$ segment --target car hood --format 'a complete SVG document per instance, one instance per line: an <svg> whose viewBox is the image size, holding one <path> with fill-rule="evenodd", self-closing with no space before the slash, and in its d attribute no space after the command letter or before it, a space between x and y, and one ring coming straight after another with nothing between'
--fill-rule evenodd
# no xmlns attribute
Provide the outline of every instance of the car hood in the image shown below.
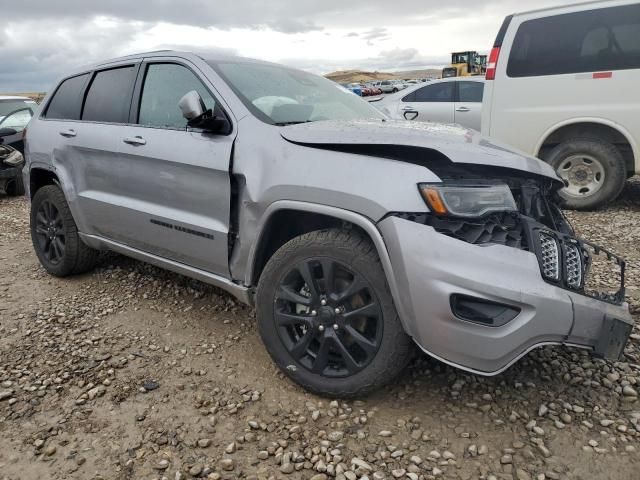
<svg viewBox="0 0 640 480"><path fill-rule="evenodd" d="M281 129L281 135L287 141L304 146L357 153L357 147L385 146L387 151L389 146L408 147L436 151L440 153L453 163L508 168L546 177L557 181L561 181L551 166L540 160L497 143L483 136L478 132L455 125L431 123L385 120L360 120L356 121L320 121L288 126ZM369 147L366 154L373 155ZM396 159L403 160L400 154Z"/></svg>

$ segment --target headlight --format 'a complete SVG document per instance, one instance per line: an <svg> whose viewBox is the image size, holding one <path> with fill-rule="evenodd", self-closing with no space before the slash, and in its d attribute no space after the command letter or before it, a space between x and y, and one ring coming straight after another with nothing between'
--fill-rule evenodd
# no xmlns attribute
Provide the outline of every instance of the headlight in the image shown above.
<svg viewBox="0 0 640 480"><path fill-rule="evenodd" d="M491 212L502 211L517 211L517 207L511 191L507 185L442 185L420 184L419 189L422 196L433 212L439 215L448 215L462 217L478 217Z"/></svg>
<svg viewBox="0 0 640 480"><path fill-rule="evenodd" d="M19 151L15 150L9 154L5 159L4 157L3 163L12 167L18 168L24 164L24 157Z"/></svg>

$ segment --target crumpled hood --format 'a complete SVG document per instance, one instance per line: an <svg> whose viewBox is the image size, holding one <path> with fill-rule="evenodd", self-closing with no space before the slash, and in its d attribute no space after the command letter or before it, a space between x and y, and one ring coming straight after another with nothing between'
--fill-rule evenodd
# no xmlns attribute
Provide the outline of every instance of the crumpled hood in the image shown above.
<svg viewBox="0 0 640 480"><path fill-rule="evenodd" d="M384 121L369 120L357 121L321 121L288 126L281 129L281 136L288 141L307 146L320 148L330 146L336 150L341 145L349 146L360 145L392 145L422 148L439 151L454 163L504 167L544 176L561 182L553 168L541 160L513 150L507 146L498 144L476 132L456 125L388 120Z"/></svg>

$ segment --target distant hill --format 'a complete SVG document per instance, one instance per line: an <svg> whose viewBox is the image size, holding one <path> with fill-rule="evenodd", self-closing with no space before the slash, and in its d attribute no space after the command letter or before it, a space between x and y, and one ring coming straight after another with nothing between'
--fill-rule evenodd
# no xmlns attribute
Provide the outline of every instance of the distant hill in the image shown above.
<svg viewBox="0 0 640 480"><path fill-rule="evenodd" d="M0 95L29 97L34 100L39 103L40 103L46 94L45 92L32 92L30 93L0 93Z"/></svg>
<svg viewBox="0 0 640 480"><path fill-rule="evenodd" d="M422 70L401 71L393 72L383 72L375 71L371 72L359 70L347 70L332 72L324 76L338 83L358 83L381 80L396 79L440 78L442 70L438 69L424 69Z"/></svg>

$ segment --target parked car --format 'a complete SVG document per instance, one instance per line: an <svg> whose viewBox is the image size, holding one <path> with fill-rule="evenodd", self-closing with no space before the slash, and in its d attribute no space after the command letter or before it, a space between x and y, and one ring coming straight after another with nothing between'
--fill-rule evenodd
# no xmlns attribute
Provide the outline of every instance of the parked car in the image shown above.
<svg viewBox="0 0 640 480"><path fill-rule="evenodd" d="M24 165L24 159L22 153L14 148L4 144L4 139L14 137L17 133L14 129L6 128L0 128L0 192L10 196L25 195L22 174L22 169Z"/></svg>
<svg viewBox="0 0 640 480"><path fill-rule="evenodd" d="M9 145L21 152L23 151L22 132L32 117L37 107L37 103L28 97L10 96L0 96L0 128L9 128L14 129L16 133L4 139L4 144Z"/></svg>
<svg viewBox="0 0 640 480"><path fill-rule="evenodd" d="M334 396L362 395L391 380L406 367L415 343L431 355L463 369L488 375L502 371L533 348L552 343L584 346L607 358L619 358L633 325L624 296L623 261L612 254L603 259L610 272L593 276L589 266L598 249L576 238L554 200L563 184L549 165L497 145L466 128L389 120L369 104L319 76L269 63L231 57L205 58L192 54L164 51L125 57L72 72L46 97L41 113L28 124L24 177L31 203L31 234L36 255L47 272L62 277L87 271L95 264L98 250L112 250L221 287L255 307L259 332L270 355L285 374L313 392ZM605 278L607 285L593 285L593 279Z"/></svg>
<svg viewBox="0 0 640 480"><path fill-rule="evenodd" d="M626 178L640 172L640 102L635 92L640 81L640 4L636 1L599 1L516 14L506 18L498 35L489 60L482 127L483 133L543 159L553 167L568 185L561 193L568 207L579 209L590 209L604 205L617 197L623 188Z"/></svg>
<svg viewBox="0 0 640 480"><path fill-rule="evenodd" d="M446 123L450 124L454 123L480 131L482 103L484 83L484 79L480 77L457 77L430 82L426 85L421 83L402 91L385 97L379 101L371 103L392 118L418 121Z"/></svg>
<svg viewBox="0 0 640 480"><path fill-rule="evenodd" d="M376 83L376 87L380 88L383 93L395 93L406 88L406 85L401 82L397 80L386 80Z"/></svg>
<svg viewBox="0 0 640 480"><path fill-rule="evenodd" d="M356 83L345 83L347 84L342 84L343 87L355 94L359 96L363 96L363 92L362 87L360 84Z"/></svg>
<svg viewBox="0 0 640 480"><path fill-rule="evenodd" d="M375 82L369 82L371 83L366 83L365 86L370 92L370 96L375 96L382 95L382 91L378 86L377 87Z"/></svg>

